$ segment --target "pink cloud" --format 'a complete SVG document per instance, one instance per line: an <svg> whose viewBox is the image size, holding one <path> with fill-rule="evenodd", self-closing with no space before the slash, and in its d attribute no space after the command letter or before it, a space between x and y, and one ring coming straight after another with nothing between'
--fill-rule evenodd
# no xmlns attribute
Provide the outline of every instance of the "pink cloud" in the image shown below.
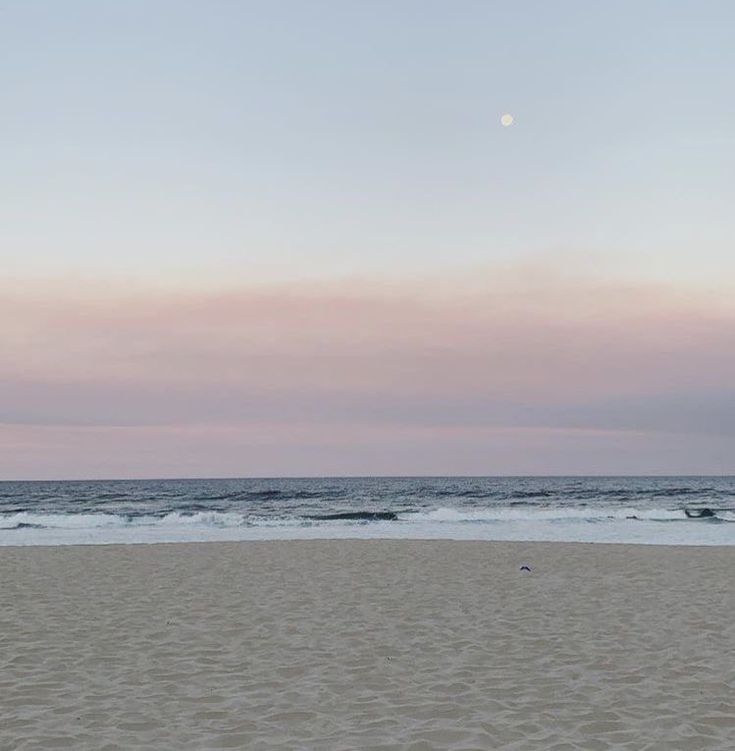
<svg viewBox="0 0 735 751"><path fill-rule="evenodd" d="M149 437L166 435L175 443L185 442L186 430L205 430L225 446L227 430L249 437L264 425L309 427L299 446L317 451L322 436L352 428L354 451L368 426L386 442L398 429L428 431L433 453L452 429L462 430L468 441L476 430L544 430L663 431L671 433L735 433L731 384L735 382L735 308L721 292L707 293L658 285L603 284L596 280L564 278L539 269L503 270L470 277L385 283L361 281L226 288L197 293L185 290L129 289L113 284L32 284L0 293L0 424L64 430L139 430Z"/></svg>
<svg viewBox="0 0 735 751"><path fill-rule="evenodd" d="M388 430L357 424L339 429L315 424L282 426L254 424L249 426L184 426L143 428L0 426L0 478L66 479L136 477L279 476L393 475L636 474L660 474L681 473L722 474L731 469L730 459L735 452L735 440L709 436L617 431L526 428L441 428L401 427Z"/></svg>

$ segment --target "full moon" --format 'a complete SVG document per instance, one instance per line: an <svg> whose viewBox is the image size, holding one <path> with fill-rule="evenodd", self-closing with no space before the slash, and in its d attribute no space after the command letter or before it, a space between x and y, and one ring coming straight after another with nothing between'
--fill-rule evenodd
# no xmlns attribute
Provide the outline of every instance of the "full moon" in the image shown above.
<svg viewBox="0 0 735 751"><path fill-rule="evenodd" d="M500 121L504 127L508 127L512 125L514 121L514 117L508 113L506 113L501 116Z"/></svg>

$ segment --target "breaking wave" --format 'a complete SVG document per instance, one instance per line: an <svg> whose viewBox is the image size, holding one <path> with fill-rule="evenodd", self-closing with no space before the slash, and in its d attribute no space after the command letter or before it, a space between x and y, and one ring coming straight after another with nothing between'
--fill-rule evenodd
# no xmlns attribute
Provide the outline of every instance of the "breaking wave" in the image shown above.
<svg viewBox="0 0 735 751"><path fill-rule="evenodd" d="M162 515L91 513L41 514L25 512L0 514L0 530L23 529L64 529L71 530L117 528L160 527L208 527L221 528L325 525L339 523L392 522L415 525L427 522L437 524L488 524L510 522L542 522L553 523L576 522L603 523L614 521L689 522L700 521L720 521L735 522L735 510L719 510L711 518L688 517L683 509L593 508L588 507L554 508L505 507L473 510L443 507L427 511L350 511L289 517L261 516L219 511L173 512Z"/></svg>
<svg viewBox="0 0 735 751"><path fill-rule="evenodd" d="M513 506L509 508L504 507L474 510L447 508L439 508L427 512L416 514L414 518L424 518L429 521L448 522L485 522L522 521L543 521L556 522L573 521L604 522L614 520L679 521L692 521L696 519L687 517L685 509L640 509L632 507L600 507L593 509L586 507L537 507L533 508ZM716 512L714 518L730 521L735 519L733 512Z"/></svg>
<svg viewBox="0 0 735 751"><path fill-rule="evenodd" d="M50 529L94 529L159 526L159 527L188 525L193 526L238 527L248 523L241 514L216 512L201 512L190 514L175 512L159 517L148 515L133 516L100 513L58 514L37 514L22 512L13 514L0 515L0 529L21 529L27 527Z"/></svg>

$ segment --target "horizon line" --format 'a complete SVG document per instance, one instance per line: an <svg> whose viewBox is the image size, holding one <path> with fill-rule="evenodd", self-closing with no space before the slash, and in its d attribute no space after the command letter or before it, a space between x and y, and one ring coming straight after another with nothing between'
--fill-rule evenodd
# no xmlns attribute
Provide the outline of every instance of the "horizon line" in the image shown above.
<svg viewBox="0 0 735 751"><path fill-rule="evenodd" d="M311 475L235 476L137 477L83 478L0 478L0 483L56 483L131 482L163 482L241 481L316 480L399 480L422 479L557 479L564 478L587 479L617 479L680 478L711 478L724 479L735 478L735 474L686 473L682 474L661 473L641 474L594 473L588 474L578 473L570 474L562 473L556 474L545 473L543 474L457 474L440 475L426 474L392 475Z"/></svg>

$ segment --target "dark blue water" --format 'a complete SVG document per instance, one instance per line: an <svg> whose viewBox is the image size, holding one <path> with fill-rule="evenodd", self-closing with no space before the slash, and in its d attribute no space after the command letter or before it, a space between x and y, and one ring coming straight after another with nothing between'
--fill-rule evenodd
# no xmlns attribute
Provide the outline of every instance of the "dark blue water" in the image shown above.
<svg viewBox="0 0 735 751"><path fill-rule="evenodd" d="M645 477L423 478L341 478L42 482L0 482L0 544L53 544L91 542L140 542L227 539L262 539L307 537L456 537L470 539L553 539L684 544L735 544L735 483L735 477ZM693 518L706 509L704 518Z"/></svg>

